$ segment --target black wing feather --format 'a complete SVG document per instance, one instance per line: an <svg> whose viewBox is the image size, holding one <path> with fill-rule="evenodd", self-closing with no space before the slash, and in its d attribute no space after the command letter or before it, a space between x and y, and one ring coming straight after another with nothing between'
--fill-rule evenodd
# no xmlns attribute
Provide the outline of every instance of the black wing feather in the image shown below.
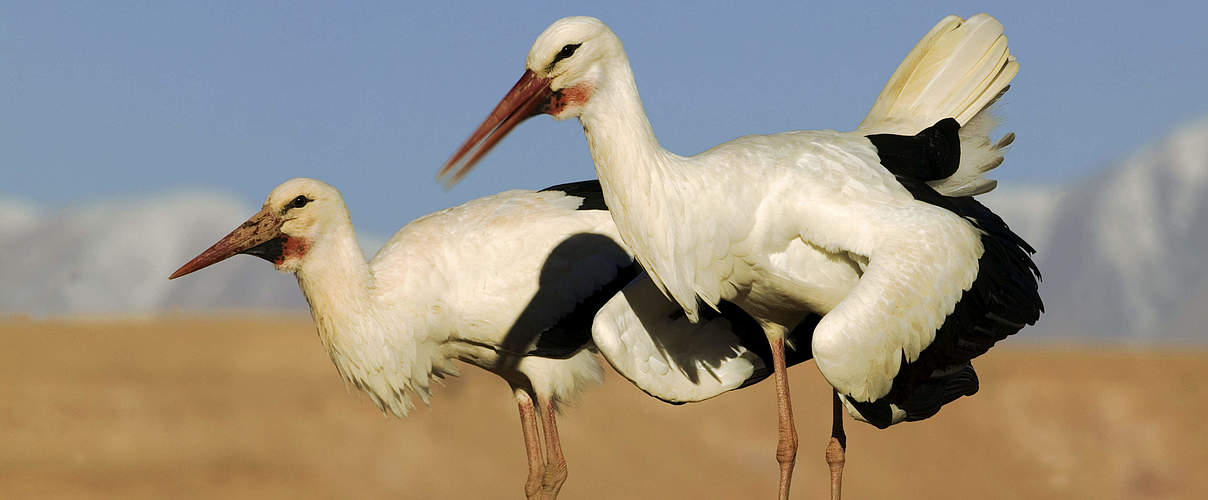
<svg viewBox="0 0 1208 500"><path fill-rule="evenodd" d="M1036 250L1011 230L1001 218L972 197L947 197L935 191L925 181L942 179L956 170L950 166L959 163L959 138L956 131L945 119L918 135L946 135L947 139L916 140L914 144L921 148L934 147L946 150L953 140L958 147L955 158L944 152L891 152L881 157L882 163L917 200L940 207L967 219L983 232L981 239L984 251L978 262L978 274L970 288L964 292L952 312L937 331L935 338L913 363L907 363L903 354L902 364L889 394L876 402L851 402L869 422L881 428L890 425L888 404L895 404L906 412L908 421L930 418L943 405L964 395L973 395L978 389L978 381L970 360L986 352L997 342L1036 322L1044 309L1037 289L1041 275L1031 256ZM940 158L939 163L931 169L902 159ZM871 137L881 155L881 144L902 145L908 142Z"/></svg>
<svg viewBox="0 0 1208 500"><path fill-rule="evenodd" d="M939 180L953 175L958 169L960 157L959 124L955 119L946 118L912 136L889 134L878 134L866 136L874 145L883 166L895 175L925 181Z"/></svg>
<svg viewBox="0 0 1208 500"><path fill-rule="evenodd" d="M598 180L591 180L568 183L548 187L539 191L560 191L572 196L583 198L583 201L578 208L578 210L607 210L602 193L602 189Z"/></svg>

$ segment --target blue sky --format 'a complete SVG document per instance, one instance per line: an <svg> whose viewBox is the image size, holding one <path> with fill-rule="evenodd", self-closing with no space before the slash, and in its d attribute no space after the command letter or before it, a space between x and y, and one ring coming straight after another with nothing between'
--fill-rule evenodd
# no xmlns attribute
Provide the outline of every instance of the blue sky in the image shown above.
<svg viewBox="0 0 1208 500"><path fill-rule="evenodd" d="M1006 185L1068 181L1085 177L1186 120L1208 113L1208 38L1203 33L1205 2L1103 2L1086 9L1055 2L573 2L451 3L253 2L33 2L0 4L0 197L21 198L51 208L77 202L196 188L232 192L256 206L273 186L290 177L309 175L340 188L360 229L386 234L421 214L505 189L536 188L594 176L580 127L540 116L522 125L461 184L447 193L432 179L437 169L519 76L531 41L552 21L566 15L594 15L610 25L626 45L648 113L664 147L688 155L743 134L818 128L850 129L857 124L898 62L925 31L944 15L988 12L1001 20L1023 68L1005 102L1006 128L1020 137L997 177Z"/></svg>

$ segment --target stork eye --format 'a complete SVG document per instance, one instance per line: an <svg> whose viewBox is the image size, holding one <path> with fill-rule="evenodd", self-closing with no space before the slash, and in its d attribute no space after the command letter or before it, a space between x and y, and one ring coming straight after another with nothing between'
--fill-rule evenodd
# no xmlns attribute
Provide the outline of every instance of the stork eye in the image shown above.
<svg viewBox="0 0 1208 500"><path fill-rule="evenodd" d="M574 53L582 44L568 44L563 47L558 53L551 64L555 64L559 61L571 57Z"/></svg>
<svg viewBox="0 0 1208 500"><path fill-rule="evenodd" d="M286 205L286 210L303 207L312 200L303 195L299 195Z"/></svg>

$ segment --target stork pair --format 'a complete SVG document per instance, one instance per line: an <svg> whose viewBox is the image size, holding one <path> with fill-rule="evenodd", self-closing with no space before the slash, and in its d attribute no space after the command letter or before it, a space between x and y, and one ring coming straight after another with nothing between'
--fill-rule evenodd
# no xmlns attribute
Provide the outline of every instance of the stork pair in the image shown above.
<svg viewBox="0 0 1208 500"><path fill-rule="evenodd" d="M1037 319L1042 309L1030 247L973 197L995 187L982 174L999 165L1012 136L992 142L987 134L997 125L987 109L1006 89L1019 68L996 20L981 14L965 20L949 15L911 50L855 132L803 131L740 138L687 158L659 148L642 106L624 50L615 34L595 18L560 19L539 36L529 53L523 77L440 171L453 184L516 126L537 113L580 120L600 180L534 191L510 191L425 216L401 229L367 265L360 256L346 210L337 191L315 180L291 180L273 191L259 214L172 275L178 277L239 253L258 255L297 275L322 340L343 378L367 393L385 411L405 416L414 394L427 402L429 379L455 373L454 359L492 370L510 383L517 398L530 466L526 495L555 497L566 475L554 418L555 407L599 374L593 347L621 374L654 397L674 402L703 400L774 375L778 399L779 498L788 498L797 445L786 367L810 356L833 389L834 428L826 454L832 473L832 497L839 497L845 446L841 413L880 427L931 417L945 404L978 390L970 360Z"/></svg>

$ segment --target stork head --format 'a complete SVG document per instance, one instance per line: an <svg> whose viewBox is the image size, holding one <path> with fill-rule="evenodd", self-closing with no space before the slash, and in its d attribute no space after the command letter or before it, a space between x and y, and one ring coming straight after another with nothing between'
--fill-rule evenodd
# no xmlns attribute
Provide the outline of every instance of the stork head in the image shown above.
<svg viewBox="0 0 1208 500"><path fill-rule="evenodd" d="M174 272L169 279L180 277L222 261L237 254L250 254L270 261L281 271L296 272L315 243L334 225L348 218L346 209L338 191L323 182L306 178L296 178L281 184L270 193L260 211L209 248Z"/></svg>
<svg viewBox="0 0 1208 500"><path fill-rule="evenodd" d="M560 19L549 27L537 38L526 59L526 76L530 74L544 82L549 91L543 107L535 113L546 113L559 120L578 116L602 80L604 62L620 50L620 42L608 27L598 19L580 16Z"/></svg>
<svg viewBox="0 0 1208 500"><path fill-rule="evenodd" d="M528 118L541 114L548 114L559 120L579 116L594 94L607 82L603 76L608 63L624 59L623 48L619 40L604 23L593 17L565 17L555 22L539 36L526 57L526 70L520 79L468 139L445 164L438 174L438 178L444 177L447 185L455 184L484 156L517 125Z"/></svg>

